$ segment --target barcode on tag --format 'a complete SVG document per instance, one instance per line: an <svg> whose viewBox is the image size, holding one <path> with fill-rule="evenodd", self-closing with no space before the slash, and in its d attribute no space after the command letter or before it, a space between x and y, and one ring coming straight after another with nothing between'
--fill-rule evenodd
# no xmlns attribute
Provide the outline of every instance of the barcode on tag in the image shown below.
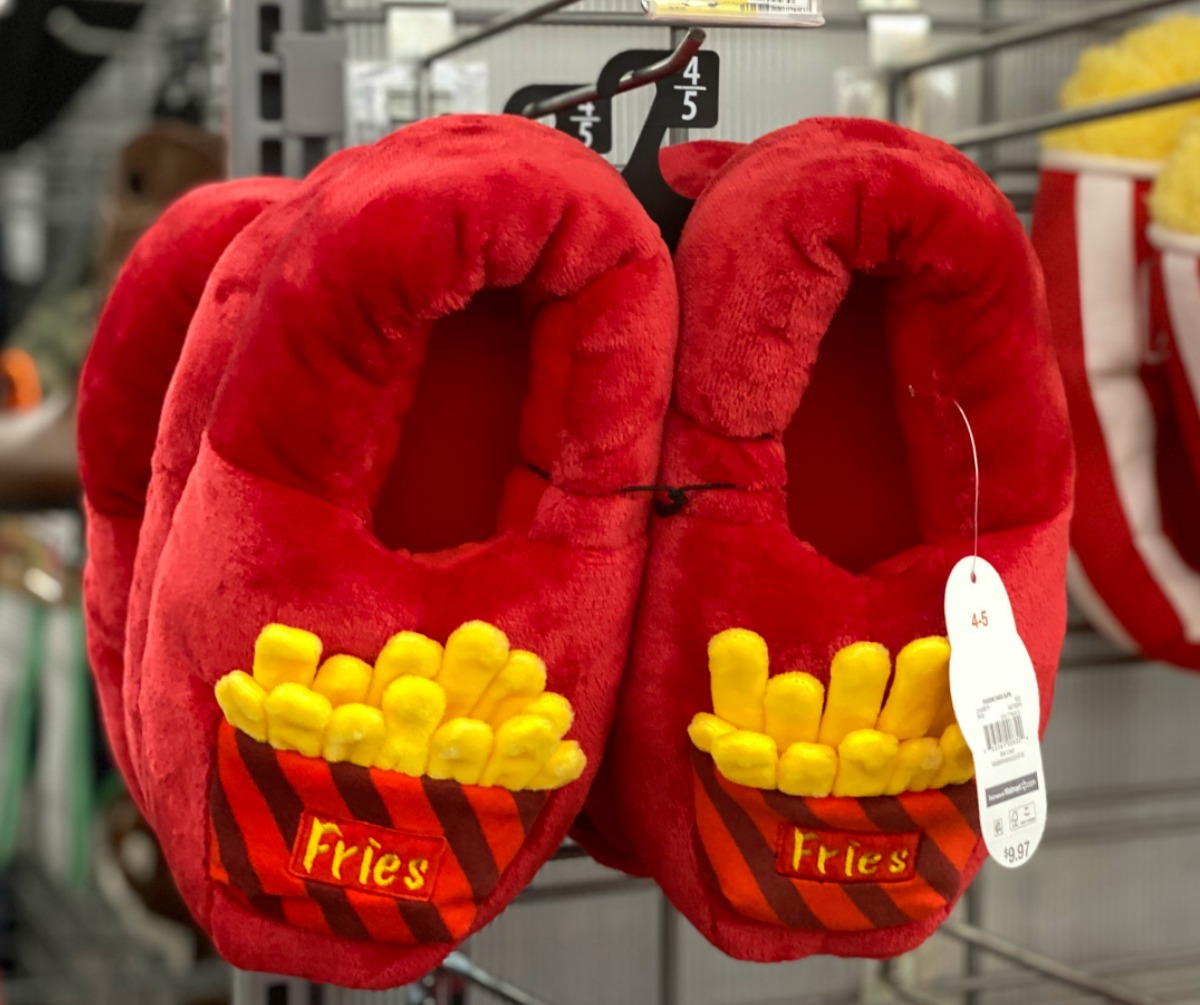
<svg viewBox="0 0 1200 1005"><path fill-rule="evenodd" d="M985 741L989 752L1001 747L1006 747L1014 744L1024 739L1025 735L1021 714L1018 712L1004 717L996 722L984 725Z"/></svg>

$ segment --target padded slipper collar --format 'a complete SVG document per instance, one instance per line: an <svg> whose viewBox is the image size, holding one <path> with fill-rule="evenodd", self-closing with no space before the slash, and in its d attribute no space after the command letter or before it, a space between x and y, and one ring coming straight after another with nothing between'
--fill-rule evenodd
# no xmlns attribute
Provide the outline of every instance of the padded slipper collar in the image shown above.
<svg viewBox="0 0 1200 1005"><path fill-rule="evenodd" d="M683 303L682 350L676 374L675 411L719 452L721 441L737 440L741 458L695 469L696 449L667 449L664 481L683 484L755 475L754 488L782 490L786 478L779 439L801 402L826 331L850 287L852 272L894 278L884 294L894 393L912 470L923 536L928 540L960 534L968 522L972 481L969 443L954 401L971 417L987 487L981 498L981 532L1040 523L1064 510L1070 490L1060 477L1037 477L1037 471L1060 472L1069 467L1070 443L1065 435L1046 436L1061 405L1062 389L1049 351L1040 273L1020 223L1001 193L965 158L939 142L885 123L817 118L771 134L734 157L700 196L675 256Z"/></svg>
<svg viewBox="0 0 1200 1005"><path fill-rule="evenodd" d="M410 127L360 154L354 185L331 178L309 187L305 204L265 243L239 245L240 273L262 276L260 293L236 315L236 323L256 337L241 340L219 393L208 430L211 444L227 461L252 473L323 498L367 520L392 461L433 322L462 309L485 288L517 288L532 319L532 370L521 434L528 461L549 473L557 490L587 496L610 494L620 487L654 479L660 414L665 409L674 336L675 292L661 278L670 263L656 230L614 170L570 139L514 117L465 116ZM555 153L540 162L528 152L532 146Z"/></svg>

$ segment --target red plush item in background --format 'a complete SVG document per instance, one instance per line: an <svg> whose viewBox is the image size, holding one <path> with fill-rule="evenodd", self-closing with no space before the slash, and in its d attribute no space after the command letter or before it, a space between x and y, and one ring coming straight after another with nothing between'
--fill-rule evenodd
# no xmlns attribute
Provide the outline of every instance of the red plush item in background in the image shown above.
<svg viewBox="0 0 1200 1005"><path fill-rule="evenodd" d="M763 138L734 157L705 188L685 228L675 261L682 308L680 347L658 483L693 488L678 514L656 518L628 673L605 767L615 785L623 824L643 865L694 925L721 950L743 959L773 961L819 953L887 957L916 947L946 917L983 860L971 767L955 724L916 681L945 677L943 593L950 568L972 550L974 478L969 438L956 404L969 417L980 456L979 553L998 569L1010 593L1017 623L1038 674L1044 728L1066 619L1064 577L1072 483L1071 445L1061 383L1051 354L1040 273L1019 222L1001 193L966 159L945 145L890 125L856 120L813 120ZM877 796L854 797L872 779L851 777L859 740L896 758L909 749L930 757ZM837 692L867 668L876 677L871 700ZM794 712L792 725L815 742L776 743L777 726ZM861 730L829 718L838 709L868 714ZM828 768L821 795L793 794ZM801 723L800 707L816 710L811 725Z"/></svg>
<svg viewBox="0 0 1200 1005"><path fill-rule="evenodd" d="M1151 317L1156 333L1164 333L1166 343L1166 363L1171 409L1183 439L1192 472L1186 483L1191 486L1200 485L1200 236L1191 232L1182 232L1152 223L1147 232L1155 251ZM1195 496L1185 502L1186 508L1174 515L1194 525ZM1196 551L1189 551L1188 556L1194 567L1200 556Z"/></svg>
<svg viewBox="0 0 1200 1005"><path fill-rule="evenodd" d="M645 548L648 497L618 490L654 480L676 337L676 302L668 255L654 227L613 169L573 140L517 118L444 117L332 159L286 203L260 215L221 257L197 312L164 410L144 526L146 575L135 586L129 630L146 641L124 700L138 729L147 808L185 898L222 953L236 965L355 987L395 987L425 972L511 900L561 841L597 767L614 708ZM464 743L479 736L490 694L496 756L472 774L438 738L465 719ZM503 717L490 683L524 681L544 662L540 712ZM365 723L387 720L389 738L372 759L339 728L344 707ZM424 738L427 770L411 770L412 746L390 746L395 716L438 727Z"/></svg>
<svg viewBox="0 0 1200 1005"><path fill-rule="evenodd" d="M82 376L79 401L79 458L84 491L89 561L85 572L84 597L89 657L112 752L134 798L144 809L139 756L130 750L122 695L125 675L126 614L160 413L193 314L212 269L232 238L268 205L292 189L294 183L283 180L254 180L208 186L182 197L151 226L125 264L104 311Z"/></svg>
<svg viewBox="0 0 1200 1005"><path fill-rule="evenodd" d="M1150 324L1167 316L1160 271L1154 268L1146 199L1157 164L1054 151L1046 154L1033 219L1033 240L1044 270L1055 346L1065 385L1078 463L1078 499L1071 531L1070 593L1094 626L1123 648L1184 667L1200 668L1200 534L1194 512L1200 489L1187 447L1187 411L1172 403L1171 382L1187 378L1175 370L1166 324Z"/></svg>

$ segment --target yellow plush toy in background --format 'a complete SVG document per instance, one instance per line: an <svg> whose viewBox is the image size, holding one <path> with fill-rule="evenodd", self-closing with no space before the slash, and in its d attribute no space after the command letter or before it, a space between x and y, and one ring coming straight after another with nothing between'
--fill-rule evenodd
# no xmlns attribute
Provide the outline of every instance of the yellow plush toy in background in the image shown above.
<svg viewBox="0 0 1200 1005"><path fill-rule="evenodd" d="M1200 16L1174 16L1131 31L1113 43L1088 49L1082 56L1076 71L1063 86L1058 97L1063 108L1072 109L1200 80ZM1157 161L1170 154L1185 123L1200 114L1200 101L1192 101L1053 131L1042 137L1047 149L1087 153L1095 155Z"/></svg>
<svg viewBox="0 0 1200 1005"><path fill-rule="evenodd" d="M1200 117L1191 121L1183 128L1174 150L1164 164L1149 195L1149 206L1154 223L1164 229L1184 234L1200 236Z"/></svg>

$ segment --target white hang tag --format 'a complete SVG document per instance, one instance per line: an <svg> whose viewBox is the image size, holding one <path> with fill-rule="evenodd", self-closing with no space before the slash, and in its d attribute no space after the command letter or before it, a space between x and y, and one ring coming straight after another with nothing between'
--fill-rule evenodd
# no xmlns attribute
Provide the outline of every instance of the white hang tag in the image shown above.
<svg viewBox="0 0 1200 1005"><path fill-rule="evenodd" d="M991 857L1005 867L1014 868L1030 860L1040 843L1046 824L1047 800L1039 737L1040 714L1039 689L1032 662L1017 630L1008 594L997 570L983 558L969 556L956 563L946 584L944 608L950 647L950 688L956 719L973 754L982 834Z"/></svg>

